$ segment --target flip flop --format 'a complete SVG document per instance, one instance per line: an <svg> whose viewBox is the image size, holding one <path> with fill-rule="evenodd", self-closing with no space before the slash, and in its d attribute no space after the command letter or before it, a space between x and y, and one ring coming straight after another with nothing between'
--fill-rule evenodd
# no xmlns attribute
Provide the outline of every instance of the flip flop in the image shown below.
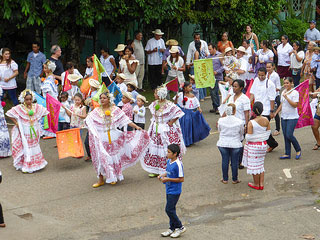
<svg viewBox="0 0 320 240"><path fill-rule="evenodd" d="M237 181L232 181L232 184L237 184L242 182L239 180L235 180Z"/></svg>
<svg viewBox="0 0 320 240"><path fill-rule="evenodd" d="M225 181L222 179L219 181L223 183L223 184L227 184L228 182L229 181Z"/></svg>
<svg viewBox="0 0 320 240"><path fill-rule="evenodd" d="M320 147L320 145L316 143L313 148L312 150L318 150Z"/></svg>

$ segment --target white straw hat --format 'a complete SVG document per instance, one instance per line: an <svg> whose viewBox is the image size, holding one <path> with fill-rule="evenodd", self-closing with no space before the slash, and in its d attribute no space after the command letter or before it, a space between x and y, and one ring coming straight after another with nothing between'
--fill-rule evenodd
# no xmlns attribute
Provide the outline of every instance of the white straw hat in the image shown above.
<svg viewBox="0 0 320 240"><path fill-rule="evenodd" d="M159 29L155 29L155 30L151 32L157 35L163 35L164 33Z"/></svg>
<svg viewBox="0 0 320 240"><path fill-rule="evenodd" d="M179 50L178 46L172 46L170 50L168 51L171 53L178 53L179 51Z"/></svg>
<svg viewBox="0 0 320 240"><path fill-rule="evenodd" d="M235 50L245 53L243 54L247 54L245 48L242 46L241 46L237 49Z"/></svg>
<svg viewBox="0 0 320 240"><path fill-rule="evenodd" d="M67 78L70 82L75 82L81 79L81 76L80 76L76 74L69 74Z"/></svg>
<svg viewBox="0 0 320 240"><path fill-rule="evenodd" d="M129 84L135 87L136 90L138 88L135 82L134 81L130 81L125 84L128 85Z"/></svg>
<svg viewBox="0 0 320 240"><path fill-rule="evenodd" d="M100 85L99 81L96 80L92 78L90 79L89 80L89 84L90 86L95 88L98 89L99 89L101 85Z"/></svg>
<svg viewBox="0 0 320 240"><path fill-rule="evenodd" d="M123 73L119 73L116 75L125 80L126 78L125 74Z"/></svg>
<svg viewBox="0 0 320 240"><path fill-rule="evenodd" d="M132 101L134 101L134 100L131 93L129 92L122 91L122 95L126 97Z"/></svg>
<svg viewBox="0 0 320 240"><path fill-rule="evenodd" d="M118 44L116 49L114 49L114 51L119 52L124 51L124 50L126 46L127 45L122 44Z"/></svg>
<svg viewBox="0 0 320 240"><path fill-rule="evenodd" d="M137 97L137 99L141 99L144 103L148 103L148 101L147 101L145 96L139 94Z"/></svg>
<svg viewBox="0 0 320 240"><path fill-rule="evenodd" d="M231 47L228 47L225 49L225 53L226 53L233 50L232 49Z"/></svg>

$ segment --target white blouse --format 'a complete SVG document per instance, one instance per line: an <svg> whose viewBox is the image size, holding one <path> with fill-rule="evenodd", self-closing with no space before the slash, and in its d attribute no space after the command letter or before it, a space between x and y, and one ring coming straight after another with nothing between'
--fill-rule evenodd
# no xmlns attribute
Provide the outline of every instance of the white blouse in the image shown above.
<svg viewBox="0 0 320 240"><path fill-rule="evenodd" d="M273 58L274 57L274 53L269 49L267 49L267 52L264 52L263 49L259 49L256 54L257 54L258 58L258 61L264 63L270 62L270 58Z"/></svg>
<svg viewBox="0 0 320 240"><path fill-rule="evenodd" d="M242 120L238 118L233 115L229 116L223 117L218 120L218 130L220 134L219 137L217 144L218 147L234 148L238 148L242 147L242 145L241 141L243 140L244 130L244 125Z"/></svg>
<svg viewBox="0 0 320 240"><path fill-rule="evenodd" d="M8 78L12 76L14 71L17 70L18 70L18 66L16 62L12 60L10 64L8 66L5 62L5 64L0 64L0 88L1 86L4 90L8 90L12 89L17 88L16 79L14 78L10 80L7 82L4 81L5 78Z"/></svg>
<svg viewBox="0 0 320 240"><path fill-rule="evenodd" d="M303 61L305 57L305 55L304 51L299 51L297 54L298 57L303 59L299 62L298 61L295 54L293 52L290 56L291 63L290 64L290 68L299 69L301 69L303 64Z"/></svg>
<svg viewBox="0 0 320 240"><path fill-rule="evenodd" d="M200 107L200 103L198 99L194 96L193 98L187 97L185 95L183 98L183 94L181 91L178 95L178 98L177 103L181 108L190 109L195 109L199 107ZM184 97L188 100L185 102L185 106L183 103L183 99ZM173 98L175 101L176 96Z"/></svg>
<svg viewBox="0 0 320 240"><path fill-rule="evenodd" d="M175 62L176 60L177 59L173 58L173 62L170 61L170 56L171 58L170 54L167 58L167 62L170 69L168 72L168 76L173 77L178 77L178 79L180 84L184 82L184 78L183 71L174 70L173 67L174 66L178 68L182 68L184 64L184 62L183 58L179 56L178 60L179 61Z"/></svg>
<svg viewBox="0 0 320 240"><path fill-rule="evenodd" d="M126 60L125 60L122 58L119 63L120 68L122 73L124 73L126 77L125 81L124 82L126 83L131 81L135 82L136 86L137 84L138 86L137 79L135 72L131 74L128 69L127 65ZM129 60L129 63L130 65L135 62L136 63L138 64L136 65L139 65L139 61L135 59L133 60Z"/></svg>
<svg viewBox="0 0 320 240"><path fill-rule="evenodd" d="M235 95L230 96L228 103L234 103L236 106L236 112L235 116L243 121L243 124L245 124L245 111L250 111L251 109L250 103L250 99L244 94L242 93L234 102L234 99Z"/></svg>
<svg viewBox="0 0 320 240"><path fill-rule="evenodd" d="M278 61L278 66L290 66L290 57L289 53L293 50L292 46L288 43L287 42L285 46L283 46L283 44L281 44L277 47Z"/></svg>
<svg viewBox="0 0 320 240"><path fill-rule="evenodd" d="M297 119L299 118L298 109L291 106L289 102L283 97L283 94L287 92L286 90L282 92L281 97L282 109L281 114L281 118L286 119ZM295 90L293 90L287 97L294 102L299 102L299 92L298 92Z"/></svg>

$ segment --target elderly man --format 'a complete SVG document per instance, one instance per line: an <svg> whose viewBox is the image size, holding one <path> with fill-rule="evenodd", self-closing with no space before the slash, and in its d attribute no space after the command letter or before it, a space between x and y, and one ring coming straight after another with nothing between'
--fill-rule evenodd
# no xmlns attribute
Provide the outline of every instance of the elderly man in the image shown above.
<svg viewBox="0 0 320 240"><path fill-rule="evenodd" d="M200 42L200 50L206 55L203 57L207 57L210 53L209 52L207 43L203 40L200 39L200 33L194 33L194 41L193 41L189 44L186 61L187 68L189 69L191 74L194 74L193 63L194 56L197 50L196 48L196 44ZM201 53L198 54L201 56Z"/></svg>
<svg viewBox="0 0 320 240"><path fill-rule="evenodd" d="M164 34L160 29L156 29L156 30L151 32L154 34L154 37L148 40L145 50L148 56L148 78L151 88L151 89L155 89L162 84L162 76L161 72L162 68L162 60L163 54L165 51L165 44L163 38L162 40L162 35Z"/></svg>
<svg viewBox="0 0 320 240"><path fill-rule="evenodd" d="M60 46L56 45L53 45L50 51L52 55L51 56L49 59L51 61L55 63L56 67L55 71L53 72L55 79L59 80L60 82L62 81L61 76L61 75L64 71L63 65L61 61L59 59L61 56L62 51L61 50Z"/></svg>
<svg viewBox="0 0 320 240"><path fill-rule="evenodd" d="M213 66L215 78L216 80L214 88L210 88L210 92L212 103L213 109L210 110L210 113L214 113L219 114L218 108L220 105L219 86L219 81L222 81L223 79L223 75L224 69L222 64L220 60L221 54L218 50L217 52L217 47L211 43L208 44L208 48L210 55L207 57L212 59Z"/></svg>
<svg viewBox="0 0 320 240"><path fill-rule="evenodd" d="M136 69L135 73L137 77L138 85L138 87L141 91L143 86L143 81L145 73L145 55L144 48L142 42L143 35L141 31L136 31L134 34L135 38L133 41L132 46L134 50L134 54L139 63Z"/></svg>
<svg viewBox="0 0 320 240"><path fill-rule="evenodd" d="M24 78L27 79L26 85L28 90L29 89L35 91L40 94L41 94L41 81L40 76L42 75L43 71L43 65L46 61L46 57L43 53L39 51L40 47L39 43L35 41L35 42L32 43L32 51L28 54L26 67L24 73Z"/></svg>
<svg viewBox="0 0 320 240"><path fill-rule="evenodd" d="M310 21L310 28L306 30L305 35L304 33L304 38L305 42L313 41L317 43L320 43L320 34L319 30L316 29L316 22L317 21L314 20Z"/></svg>

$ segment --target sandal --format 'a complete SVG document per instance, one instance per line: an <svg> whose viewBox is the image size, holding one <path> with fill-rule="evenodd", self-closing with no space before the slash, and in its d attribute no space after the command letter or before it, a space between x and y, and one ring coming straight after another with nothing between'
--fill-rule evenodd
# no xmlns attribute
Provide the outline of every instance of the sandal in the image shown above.
<svg viewBox="0 0 320 240"><path fill-rule="evenodd" d="M219 180L224 184L227 184L228 182L229 181L224 181L223 179Z"/></svg>
<svg viewBox="0 0 320 240"><path fill-rule="evenodd" d="M316 143L313 148L312 150L318 150L320 147L320 145Z"/></svg>
<svg viewBox="0 0 320 240"><path fill-rule="evenodd" d="M237 184L242 182L239 180L235 180L237 181L232 181L232 184Z"/></svg>

